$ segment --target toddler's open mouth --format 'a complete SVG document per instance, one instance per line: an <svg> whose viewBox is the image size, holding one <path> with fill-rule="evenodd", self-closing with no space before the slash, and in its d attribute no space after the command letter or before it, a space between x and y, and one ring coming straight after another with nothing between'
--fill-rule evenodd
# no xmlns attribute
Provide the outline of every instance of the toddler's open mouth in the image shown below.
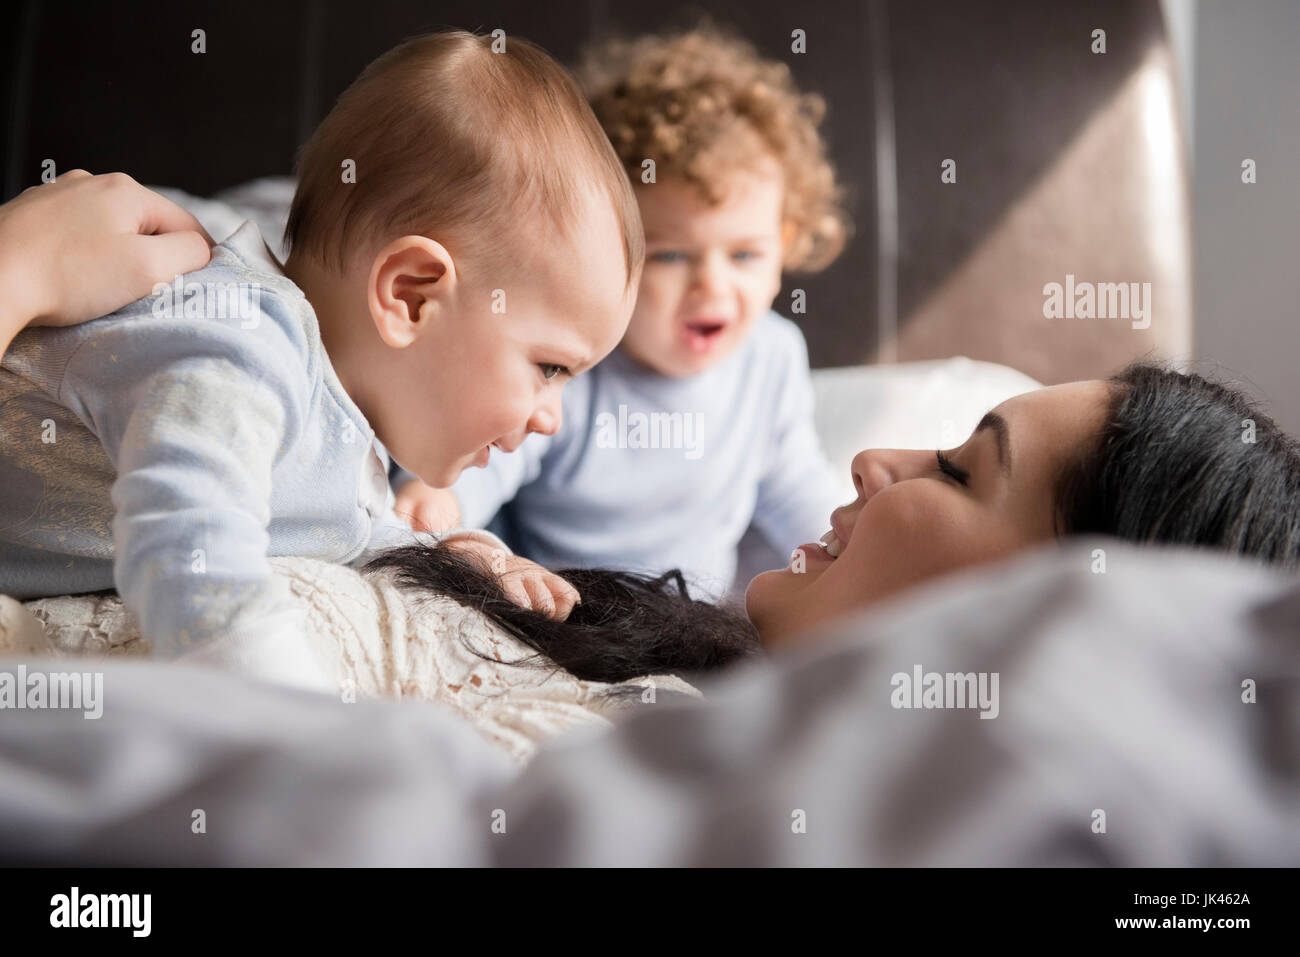
<svg viewBox="0 0 1300 957"><path fill-rule="evenodd" d="M721 339L727 324L724 320L714 319L702 319L686 322L683 327L683 337L688 347L694 352L703 353L712 349Z"/></svg>

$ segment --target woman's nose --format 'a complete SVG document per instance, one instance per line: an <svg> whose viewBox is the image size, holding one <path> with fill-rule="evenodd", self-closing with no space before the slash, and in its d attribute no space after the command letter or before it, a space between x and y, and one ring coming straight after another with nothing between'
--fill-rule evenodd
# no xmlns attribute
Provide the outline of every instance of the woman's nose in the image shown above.
<svg viewBox="0 0 1300 957"><path fill-rule="evenodd" d="M909 454L906 450L893 450L869 449L858 453L853 459L851 469L858 496L864 502L889 485L899 480L906 469L906 459Z"/></svg>

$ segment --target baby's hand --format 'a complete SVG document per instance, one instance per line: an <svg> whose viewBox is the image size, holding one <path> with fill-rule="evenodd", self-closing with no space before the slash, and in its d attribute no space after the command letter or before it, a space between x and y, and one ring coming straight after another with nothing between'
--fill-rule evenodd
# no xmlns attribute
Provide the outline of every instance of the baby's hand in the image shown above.
<svg viewBox="0 0 1300 957"><path fill-rule="evenodd" d="M485 561L488 569L498 575L501 585L511 600L521 607L538 611L558 620L565 620L580 600L577 590L564 579L538 564L477 539L457 538L445 543L450 547L476 555Z"/></svg>
<svg viewBox="0 0 1300 957"><path fill-rule="evenodd" d="M461 516L458 501L451 489L436 489L417 479L412 479L400 488L395 497L394 511L409 522L415 531L439 533L459 526Z"/></svg>

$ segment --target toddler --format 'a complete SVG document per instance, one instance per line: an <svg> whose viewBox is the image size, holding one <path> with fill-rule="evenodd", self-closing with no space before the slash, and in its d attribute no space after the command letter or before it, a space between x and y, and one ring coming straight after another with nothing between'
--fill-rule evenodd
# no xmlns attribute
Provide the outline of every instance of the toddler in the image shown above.
<svg viewBox="0 0 1300 957"><path fill-rule="evenodd" d="M411 542L411 530L393 514L387 455L432 485L450 485L467 465L485 461L489 445L516 446L532 431L551 435L560 427L562 387L613 349L626 329L644 254L638 209L621 165L575 82L538 48L514 37L497 53L488 38L452 31L408 41L371 64L340 99L302 151L287 236L291 252L282 269L250 222L213 251L211 263L113 314L77 327L31 330L18 337L0 367L0 592L22 599L116 588L158 654L236 667L255 676L328 688L304 638L304 619L267 557L294 554L353 565L386 546ZM463 550L491 559L519 603L564 617L578 596L566 583L512 555L492 535L466 531L451 536Z"/></svg>
<svg viewBox="0 0 1300 957"><path fill-rule="evenodd" d="M646 234L646 261L631 325L616 351L564 395L564 429L530 437L514 455L494 456L484 470L468 470L447 494L398 474L396 508L418 527L487 523L501 509L495 526L521 553L547 566L614 566L653 572L679 566L706 593L719 598L733 586L739 541L751 526L783 551L821 534L841 496L816 439L806 346L797 325L771 311L784 269L818 270L839 254L847 231L834 177L817 130L821 100L798 93L785 65L759 58L750 46L710 28L610 44L591 53L585 72L591 102L634 185Z"/></svg>

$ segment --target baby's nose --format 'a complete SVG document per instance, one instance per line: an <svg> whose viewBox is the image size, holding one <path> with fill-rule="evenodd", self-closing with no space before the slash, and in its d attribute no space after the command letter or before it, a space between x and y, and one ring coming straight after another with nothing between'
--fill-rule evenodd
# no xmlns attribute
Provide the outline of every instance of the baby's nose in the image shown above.
<svg viewBox="0 0 1300 957"><path fill-rule="evenodd" d="M554 410L546 409L538 410L530 421L528 427L528 432L536 432L547 435L554 435L559 429L562 423L562 410L557 406Z"/></svg>

